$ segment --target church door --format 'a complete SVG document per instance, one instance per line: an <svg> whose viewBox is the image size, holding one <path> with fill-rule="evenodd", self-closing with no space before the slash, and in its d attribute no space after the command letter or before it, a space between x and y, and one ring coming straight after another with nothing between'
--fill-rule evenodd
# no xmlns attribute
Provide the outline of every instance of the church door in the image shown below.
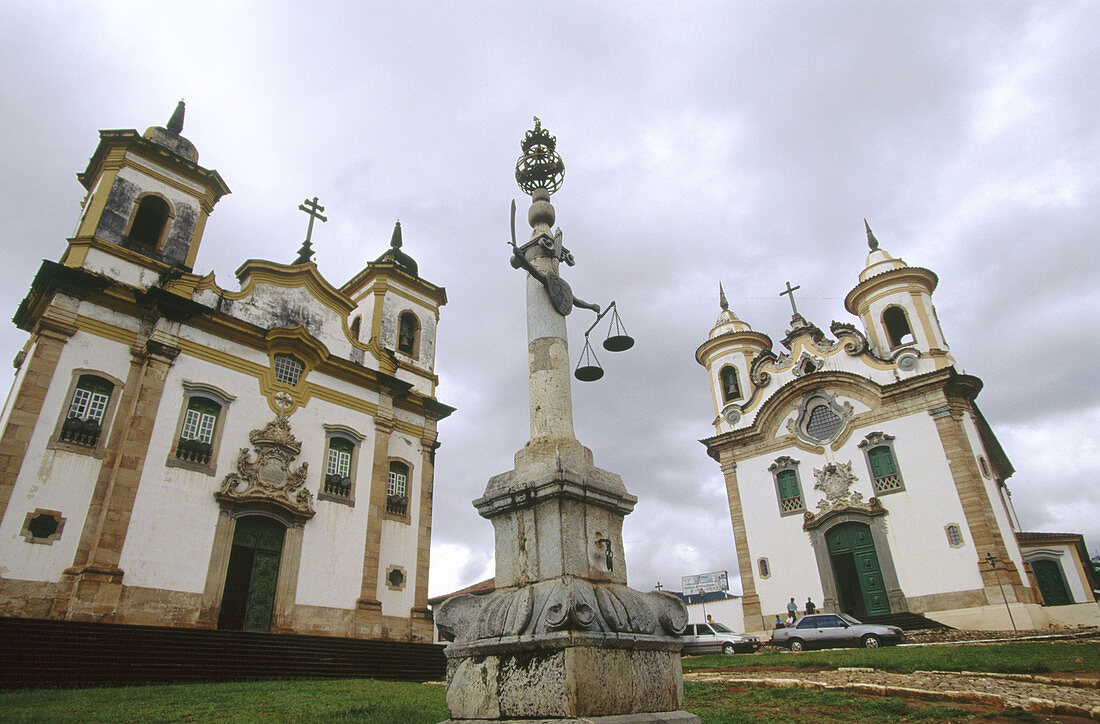
<svg viewBox="0 0 1100 724"><path fill-rule="evenodd" d="M890 608L877 555L869 526L854 521L838 525L827 532L825 538L836 585L839 604L842 611L857 618L890 613Z"/></svg>
<svg viewBox="0 0 1100 724"><path fill-rule="evenodd" d="M265 632L270 631L285 526L269 518L252 516L238 519L232 545L221 606L218 627L223 629Z"/></svg>
<svg viewBox="0 0 1100 724"><path fill-rule="evenodd" d="M1055 561L1047 559L1039 559L1031 562L1031 566L1042 595L1044 603L1049 606L1066 605L1073 603L1064 581L1060 565Z"/></svg>

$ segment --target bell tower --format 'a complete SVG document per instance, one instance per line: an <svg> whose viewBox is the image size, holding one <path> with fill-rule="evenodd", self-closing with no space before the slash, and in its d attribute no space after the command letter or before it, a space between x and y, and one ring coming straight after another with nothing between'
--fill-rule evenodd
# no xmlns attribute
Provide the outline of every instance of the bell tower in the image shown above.
<svg viewBox="0 0 1100 724"><path fill-rule="evenodd" d="M166 126L149 127L141 136L134 130L105 130L100 132L100 142L85 171L77 177L87 191L82 214L62 260L62 265L83 268L109 276L129 275L128 281L139 283L143 269L160 274L172 267L189 273L194 264L207 218L220 198L230 192L218 172L198 166L198 153L194 145L182 135L185 107L181 99ZM120 267L119 258L129 263Z"/></svg>
<svg viewBox="0 0 1100 724"><path fill-rule="evenodd" d="M860 318L874 352L881 358L892 359L909 349L933 360L938 370L955 364L951 355L934 308L931 297L938 283L937 275L928 269L908 266L903 260L894 257L879 247L879 243L865 219L865 228L870 249L864 270L859 274L859 283L845 297L845 308Z"/></svg>

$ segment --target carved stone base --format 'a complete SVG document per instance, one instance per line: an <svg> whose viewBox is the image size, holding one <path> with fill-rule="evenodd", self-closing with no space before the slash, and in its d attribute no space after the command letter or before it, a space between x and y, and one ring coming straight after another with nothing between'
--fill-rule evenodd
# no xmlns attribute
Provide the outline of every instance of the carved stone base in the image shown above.
<svg viewBox="0 0 1100 724"><path fill-rule="evenodd" d="M447 703L453 720L573 720L578 718L609 717L608 723L622 721L699 721L691 718L666 718L680 713L683 697L680 642L669 637L560 632L503 643L452 644L447 650Z"/></svg>

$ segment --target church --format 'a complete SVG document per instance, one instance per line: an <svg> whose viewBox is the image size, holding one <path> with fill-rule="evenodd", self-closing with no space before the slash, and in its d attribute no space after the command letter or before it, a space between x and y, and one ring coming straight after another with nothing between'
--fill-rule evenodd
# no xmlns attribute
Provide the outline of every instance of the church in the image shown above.
<svg viewBox="0 0 1100 724"><path fill-rule="evenodd" d="M248 259L236 270L238 289L221 288L211 274L193 272L208 218L229 188L217 171L199 166L196 146L183 135L183 101L164 128L101 131L98 146L78 179L86 191L74 234L58 250L60 260L43 262L13 320L29 337L16 360L17 373L0 420L0 616L430 642L433 631L427 596L437 424L454 410L436 399L435 339L446 290L419 277L416 261L404 251L399 223L385 251L339 287L326 280L312 261L309 235L294 264ZM324 210L314 199L302 205L312 221Z"/></svg>
<svg viewBox="0 0 1100 724"><path fill-rule="evenodd" d="M744 626L748 632L767 633L793 597L800 610L809 596L821 610L847 613L861 620L888 620L915 614L952 627L976 629L1035 629L1055 625L1100 625L1094 591L1097 587L1080 535L1021 532L1006 481L1015 470L976 403L983 381L958 371L931 298L939 282L935 273L889 255L866 225L870 253L843 305L860 323L833 322L826 333L799 313L788 282L793 315L778 355L770 339L731 312L723 291L719 319L695 354L697 362L707 370L714 404L714 436L701 441L724 474L743 595Z"/></svg>

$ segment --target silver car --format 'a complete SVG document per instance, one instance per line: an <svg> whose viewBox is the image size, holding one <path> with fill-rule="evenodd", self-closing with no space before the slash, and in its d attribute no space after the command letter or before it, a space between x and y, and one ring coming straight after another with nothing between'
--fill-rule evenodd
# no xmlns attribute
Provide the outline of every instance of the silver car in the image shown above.
<svg viewBox="0 0 1100 724"><path fill-rule="evenodd" d="M789 627L775 629L772 634L771 643L780 646L785 646L792 651L800 651L806 648L823 648L849 646L861 646L867 648L873 648L882 645L895 645L904 641L904 632L898 627L863 623L845 614L822 613L805 616Z"/></svg>
<svg viewBox="0 0 1100 724"><path fill-rule="evenodd" d="M685 631L680 637L684 644L682 653L689 654L715 653L719 652L729 655L736 653L750 653L759 649L762 645L757 637L736 633L722 624L714 622L708 623L688 624Z"/></svg>

